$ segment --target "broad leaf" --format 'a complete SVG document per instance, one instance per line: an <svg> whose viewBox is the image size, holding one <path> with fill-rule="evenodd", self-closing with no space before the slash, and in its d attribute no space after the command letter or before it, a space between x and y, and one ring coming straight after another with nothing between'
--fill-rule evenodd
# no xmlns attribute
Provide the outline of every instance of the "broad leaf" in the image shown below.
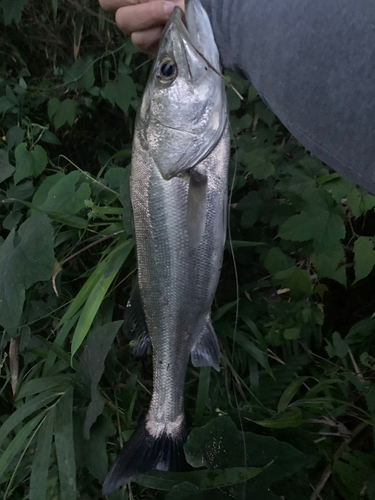
<svg viewBox="0 0 375 500"><path fill-rule="evenodd" d="M354 262L355 274L356 278L354 283L364 278L369 275L373 268L375 264L375 255L374 244L371 238L363 237L359 237L354 244Z"/></svg>
<svg viewBox="0 0 375 500"><path fill-rule="evenodd" d="M48 116L55 126L56 130L62 126L67 123L71 126L73 125L76 111L76 105L71 99L67 99L63 101L60 101L56 98L51 98L48 103Z"/></svg>
<svg viewBox="0 0 375 500"><path fill-rule="evenodd" d="M10 164L9 161L9 154L7 150L1 148L0 153L0 183L2 182L11 176L14 172L15 171L15 167Z"/></svg>
<svg viewBox="0 0 375 500"><path fill-rule="evenodd" d="M121 75L117 82L111 81L107 83L102 91L102 96L106 99L112 104L117 104L126 114L131 100L137 97L136 88L134 83L131 77L127 75Z"/></svg>
<svg viewBox="0 0 375 500"><path fill-rule="evenodd" d="M347 281L346 279L345 258L345 253L342 245L338 243L332 247L328 248L324 251L320 253L315 253L311 255L311 260L319 278L330 278L345 286Z"/></svg>
<svg viewBox="0 0 375 500"><path fill-rule="evenodd" d="M17 184L26 177L38 177L44 170L48 162L48 159L45 150L41 146L37 145L31 150L27 150L27 143L22 143L15 149L16 167L16 171L14 175L14 182Z"/></svg>
<svg viewBox="0 0 375 500"><path fill-rule="evenodd" d="M34 214L21 225L18 231L19 244L15 247L15 231L11 231L1 248L0 255L0 323L6 330L13 330L18 326L22 311L25 295L25 290L38 281L48 280L51 276L55 259L53 249L53 230L47 216L43 214Z"/></svg>
<svg viewBox="0 0 375 500"><path fill-rule="evenodd" d="M78 371L79 376L90 386L91 394L91 401L86 413L83 431L85 439L90 439L90 428L102 412L104 407L104 401L98 390L98 385L104 370L104 363L114 339L124 321L117 321L96 328L89 333L83 353L81 357L80 365Z"/></svg>
<svg viewBox="0 0 375 500"><path fill-rule="evenodd" d="M17 25L20 21L21 17L24 6L28 3L28 0L2 0L1 7L3 12L4 22L5 25L9 25L14 19Z"/></svg>

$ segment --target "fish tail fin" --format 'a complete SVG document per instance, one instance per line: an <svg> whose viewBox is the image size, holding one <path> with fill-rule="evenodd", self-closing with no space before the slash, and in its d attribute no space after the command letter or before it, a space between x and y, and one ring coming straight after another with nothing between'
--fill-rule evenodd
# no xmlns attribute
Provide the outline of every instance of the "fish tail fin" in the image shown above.
<svg viewBox="0 0 375 500"><path fill-rule="evenodd" d="M138 428L132 435L129 440L124 446L105 479L102 488L102 493L106 495L135 480L139 475L144 474L153 469L168 471L179 471L186 470L187 466L183 448L187 436L184 416L174 422L163 424L154 422L148 417Z"/></svg>

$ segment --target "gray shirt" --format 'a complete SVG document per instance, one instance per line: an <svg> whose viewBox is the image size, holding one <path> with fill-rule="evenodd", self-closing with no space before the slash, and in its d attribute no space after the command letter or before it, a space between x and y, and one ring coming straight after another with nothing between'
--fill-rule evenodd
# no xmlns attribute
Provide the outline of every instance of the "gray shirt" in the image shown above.
<svg viewBox="0 0 375 500"><path fill-rule="evenodd" d="M210 18L222 61L224 67L250 80L264 101L288 129L309 151L341 174L375 194L375 3L371 0L201 0Z"/></svg>

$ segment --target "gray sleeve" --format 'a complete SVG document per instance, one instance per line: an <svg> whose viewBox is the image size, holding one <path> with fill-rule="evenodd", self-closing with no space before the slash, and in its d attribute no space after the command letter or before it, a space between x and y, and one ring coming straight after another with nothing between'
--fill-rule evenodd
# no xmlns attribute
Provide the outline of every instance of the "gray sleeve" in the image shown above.
<svg viewBox="0 0 375 500"><path fill-rule="evenodd" d="M375 8L373 0L201 0L211 20L215 37L224 67L243 76L251 81L261 97L293 135L313 154L344 176L375 194Z"/></svg>

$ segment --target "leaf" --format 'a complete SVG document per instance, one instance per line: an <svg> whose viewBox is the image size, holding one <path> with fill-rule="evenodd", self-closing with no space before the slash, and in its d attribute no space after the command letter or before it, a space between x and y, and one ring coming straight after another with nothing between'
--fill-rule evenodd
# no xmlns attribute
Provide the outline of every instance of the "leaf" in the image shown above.
<svg viewBox="0 0 375 500"><path fill-rule="evenodd" d="M45 414L46 411L42 411L41 413L36 416L22 427L21 429L7 447L3 453L0 458L0 477L2 477L9 464L14 457L20 450L22 446L31 433L39 423Z"/></svg>
<svg viewBox="0 0 375 500"><path fill-rule="evenodd" d="M267 270L273 276L280 271L284 271L291 268L295 266L294 260L289 257L282 252L280 248L276 247L270 249L270 250L267 254L266 258L264 262L264 266Z"/></svg>
<svg viewBox="0 0 375 500"><path fill-rule="evenodd" d="M280 414L278 414L273 418L262 420L254 420L253 422L262 427L272 429L285 429L293 427L297 427L301 426L303 422L302 413L299 408L292 408Z"/></svg>
<svg viewBox="0 0 375 500"><path fill-rule="evenodd" d="M32 200L32 204L38 207L44 204L47 198L50 191L55 184L64 177L64 173L58 173L53 175L50 175L43 180L34 195Z"/></svg>
<svg viewBox="0 0 375 500"><path fill-rule="evenodd" d="M206 425L192 430L184 447L187 460L193 467L208 467L211 471L228 467L244 467L244 463L248 467L264 467L269 464L259 476L246 484L246 498L267 498L268 490L272 488L272 483L291 475L307 465L307 461L305 455L287 443L279 441L273 437L258 435L251 432L239 432L230 417L220 417L214 419ZM244 448L247 452L244 457Z"/></svg>
<svg viewBox="0 0 375 500"><path fill-rule="evenodd" d="M22 311L25 295L25 290L38 281L48 280L51 276L55 259L53 249L53 230L47 216L43 214L34 214L21 225L18 231L19 244L14 246L15 231L11 231L1 248L0 253L0 324L7 330L13 330L18 326Z"/></svg>
<svg viewBox="0 0 375 500"><path fill-rule="evenodd" d="M70 385L72 381L71 377L68 373L67 375L59 375L48 377L42 377L33 379L22 385L17 395L16 401L25 397L29 397L35 394L38 394L47 390L58 387L65 386ZM61 391L56 390L56 393ZM64 390L68 389L66 386Z"/></svg>
<svg viewBox="0 0 375 500"><path fill-rule="evenodd" d="M257 149L244 155L243 162L246 166L246 170L252 174L255 179L266 179L274 174L275 170L274 165L268 160L267 155L265 150Z"/></svg>
<svg viewBox="0 0 375 500"><path fill-rule="evenodd" d="M29 495L29 500L46 500L46 493L49 465L52 445L53 427L55 415L55 408L53 408L48 413L42 426L38 432L38 439L32 465L31 471Z"/></svg>
<svg viewBox="0 0 375 500"><path fill-rule="evenodd" d="M6 136L7 143L8 147L9 150L16 146L16 147L20 144L21 144L24 138L25 134L25 130L17 126L13 126L7 131Z"/></svg>
<svg viewBox="0 0 375 500"><path fill-rule="evenodd" d="M261 203L261 199L257 191L252 191L241 199L235 208L239 210L243 210L241 218L241 226L245 228L252 227L257 220L258 220Z"/></svg>
<svg viewBox="0 0 375 500"><path fill-rule="evenodd" d="M166 500L190 500L194 497L195 500L204 500L204 496L197 486L187 482L183 482L174 486L173 486L170 492L166 497Z"/></svg>
<svg viewBox="0 0 375 500"><path fill-rule="evenodd" d="M9 153L6 149L1 149L0 152L0 183L2 182L11 176L14 172L15 171L15 167L10 164L9 161Z"/></svg>
<svg viewBox="0 0 375 500"><path fill-rule="evenodd" d="M77 320L78 315L77 314L71 318L67 321L59 331L53 343L53 345L57 346L61 348L63 346L64 342L74 325ZM48 371L54 365L57 354L53 351L49 349L43 368L43 375L45 375Z"/></svg>
<svg viewBox="0 0 375 500"><path fill-rule="evenodd" d="M56 98L51 98L48 103L48 114L49 118L54 125L56 130L62 126L67 122L71 127L74 122L76 111L76 105L71 99L67 99L61 102Z"/></svg>
<svg viewBox="0 0 375 500"><path fill-rule="evenodd" d="M1 7L3 12L4 22L5 25L9 25L14 19L17 24L19 24L24 6L28 3L28 0L2 0Z"/></svg>
<svg viewBox="0 0 375 500"><path fill-rule="evenodd" d="M96 328L89 333L84 349L77 374L87 383L90 385L91 395L91 401L87 411L83 429L84 439L90 439L90 429L97 418L102 413L104 406L104 401L98 390L98 385L104 370L104 362L116 335L123 323L122 319L121 321L112 322Z"/></svg>
<svg viewBox="0 0 375 500"><path fill-rule="evenodd" d="M60 500L76 500L76 469L73 436L73 388L70 388L60 399L56 406L54 427L55 445L58 465L60 488Z"/></svg>
<svg viewBox="0 0 375 500"><path fill-rule="evenodd" d="M346 340L342 339L341 335L337 332L334 332L332 336L333 345L326 339L327 344L326 348L325 348L330 358L336 356L340 358L345 358L345 357L348 353L349 348L348 344Z"/></svg>
<svg viewBox="0 0 375 500"><path fill-rule="evenodd" d="M26 143L22 143L15 149L16 171L14 175L14 182L17 184L26 177L38 177L44 170L48 162L47 154L41 146L37 145L33 149L28 151Z"/></svg>
<svg viewBox="0 0 375 500"><path fill-rule="evenodd" d="M64 84L67 85L70 90L76 90L82 88L90 90L93 85L95 80L94 73L94 66L92 57L90 55L84 59L79 56L77 60L70 68L64 68Z"/></svg>
<svg viewBox="0 0 375 500"><path fill-rule="evenodd" d="M0 449L2 445L4 440L12 430L22 422L26 418L33 413L38 410L57 397L56 393L53 391L47 391L31 399L18 408L15 412L10 415L2 425L0 429Z"/></svg>
<svg viewBox="0 0 375 500"><path fill-rule="evenodd" d="M5 96L1 96L0 99L0 113L3 113L9 110L14 107L14 104Z"/></svg>
<svg viewBox="0 0 375 500"><path fill-rule="evenodd" d="M291 295L297 297L306 296L310 296L312 293L312 285L309 274L307 271L294 267L283 271L280 271L275 274L274 279L280 281L282 288L289 288Z"/></svg>
<svg viewBox="0 0 375 500"><path fill-rule="evenodd" d="M117 82L113 81L107 82L107 83L102 91L102 96L109 101L112 105L117 104L126 114L131 100L137 97L136 88L134 82L130 76L126 75L120 75Z"/></svg>
<svg viewBox="0 0 375 500"><path fill-rule="evenodd" d="M361 193L358 189L354 188L349 194L347 198L347 204L351 209L355 217L359 217L375 207L375 197L371 195L366 193Z"/></svg>
<svg viewBox="0 0 375 500"><path fill-rule="evenodd" d="M132 240L127 240L124 245L120 245L112 252L111 256L103 270L103 272L87 298L79 319L72 339L71 356L73 356L82 343L91 325L100 306L109 287L116 276L123 263L129 254L133 246ZM111 274L108 277L105 270L110 269Z"/></svg>
<svg viewBox="0 0 375 500"><path fill-rule="evenodd" d="M258 467L234 467L223 469L214 469L197 471L182 473L165 472L153 471L138 478L136 482L146 487L160 490L169 491L176 485L183 482L188 482L198 487L202 491L226 487L245 482L255 477L261 473L263 469Z"/></svg>
<svg viewBox="0 0 375 500"><path fill-rule="evenodd" d="M286 240L303 242L304 241L313 240L315 253L320 253L333 246L341 239L345 238L345 228L343 220L339 215L331 213L327 208L323 208L319 206L307 206L306 209L301 211L301 214L290 217L286 222L282 224L279 230L278 236Z"/></svg>
<svg viewBox="0 0 375 500"><path fill-rule="evenodd" d="M355 274L356 278L354 282L355 283L364 278L368 276L372 270L375 264L375 257L374 244L371 238L364 237L360 236L354 244L354 264Z"/></svg>
<svg viewBox="0 0 375 500"><path fill-rule="evenodd" d="M327 249L321 253L313 253L311 256L311 261L316 271L319 278L330 278L345 286L347 282L346 277L346 270L344 265L346 262L344 249L341 244L337 244L332 247Z"/></svg>
<svg viewBox="0 0 375 500"><path fill-rule="evenodd" d="M272 378L273 376L271 369L269 365L267 354L263 351L258 348L255 344L244 335L240 332L238 332L234 335L231 329L226 332L227 336L233 339L255 359L267 372Z"/></svg>
<svg viewBox="0 0 375 500"><path fill-rule="evenodd" d="M305 377L298 377L286 388L281 397L279 401L277 409L279 413L285 411L293 397L294 397L298 390L302 385L309 377L307 376L303 376Z"/></svg>
<svg viewBox="0 0 375 500"><path fill-rule="evenodd" d="M39 208L47 213L54 213L58 212L71 214L75 214L85 207L85 200L89 200L91 193L90 185L86 182L81 182L84 178L82 174L78 171L74 171L61 177L51 186L46 199L43 204L38 207Z"/></svg>
<svg viewBox="0 0 375 500"><path fill-rule="evenodd" d="M264 123L266 123L270 129L275 119L275 115L262 101L258 101L255 105L255 112Z"/></svg>

